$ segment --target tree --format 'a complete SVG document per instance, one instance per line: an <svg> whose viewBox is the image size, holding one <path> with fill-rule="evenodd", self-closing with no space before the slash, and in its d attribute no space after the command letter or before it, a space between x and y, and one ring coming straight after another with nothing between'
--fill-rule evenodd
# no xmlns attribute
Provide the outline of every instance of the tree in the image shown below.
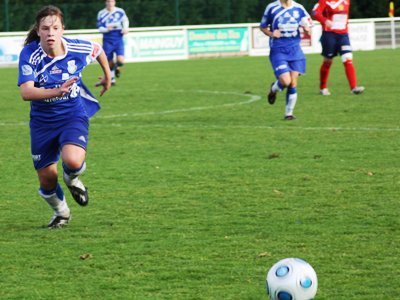
<svg viewBox="0 0 400 300"><path fill-rule="evenodd" d="M274 0L156 0L117 0L117 6L124 8L130 20L131 27L158 26L187 25L193 25L231 23L259 23L267 4ZM104 7L104 2L97 0L71 0L67 1L59 0L53 0L52 4L58 6L63 10L67 29L91 29L96 28L96 20L97 12ZM5 20L9 20L9 27L11 31L27 31L34 22L34 13L43 6L49 4L48 0L14 0L8 2L8 11L5 11L5 0L0 5L2 9L0 14L4 21L0 23L0 32L5 30ZM363 0L351 0L351 18L365 18L388 17L389 0L377 1ZM310 12L318 0L296 0ZM400 5L397 5L395 15L400 15Z"/></svg>

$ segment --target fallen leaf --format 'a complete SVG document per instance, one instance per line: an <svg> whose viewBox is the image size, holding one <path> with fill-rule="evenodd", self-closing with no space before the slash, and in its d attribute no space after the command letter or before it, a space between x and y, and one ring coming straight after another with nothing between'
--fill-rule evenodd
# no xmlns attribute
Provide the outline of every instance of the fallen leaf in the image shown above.
<svg viewBox="0 0 400 300"><path fill-rule="evenodd" d="M93 258L92 254L88 253L84 254L83 253L80 257L81 260L85 260Z"/></svg>

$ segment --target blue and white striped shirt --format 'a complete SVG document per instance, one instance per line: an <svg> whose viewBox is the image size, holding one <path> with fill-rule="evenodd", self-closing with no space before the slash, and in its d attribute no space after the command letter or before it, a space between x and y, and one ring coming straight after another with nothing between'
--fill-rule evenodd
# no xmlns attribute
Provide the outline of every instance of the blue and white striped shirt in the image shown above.
<svg viewBox="0 0 400 300"><path fill-rule="evenodd" d="M300 44L300 40L301 40L299 27L303 25L311 26L312 24L311 17L302 5L292 1L292 7L284 8L279 0L277 0L267 5L260 24L260 27L265 28L269 28L271 32L277 29L282 33L281 38L270 38L270 48L288 47L292 47Z"/></svg>
<svg viewBox="0 0 400 300"><path fill-rule="evenodd" d="M103 50L99 44L93 42L75 39L61 38L66 52L63 55L55 57L49 57L42 48L39 41L35 41L25 46L20 53L19 62L19 67L18 86L29 81L34 81L34 87L48 89L55 88L61 86L64 82L73 77L78 77L77 81L71 88L69 93L59 97L55 97L38 101L31 101L31 118L40 122L54 122L67 119L73 116L77 116L90 117L100 108L98 102L84 85L81 78L81 73L83 69L100 55Z"/></svg>
<svg viewBox="0 0 400 300"><path fill-rule="evenodd" d="M116 41L122 39L123 34L121 33L122 29L129 29L129 20L125 12L122 8L115 7L112 13L105 8L99 11L97 18L97 27L102 34L103 32L103 39L106 41ZM107 27L112 26L113 29L109 30Z"/></svg>

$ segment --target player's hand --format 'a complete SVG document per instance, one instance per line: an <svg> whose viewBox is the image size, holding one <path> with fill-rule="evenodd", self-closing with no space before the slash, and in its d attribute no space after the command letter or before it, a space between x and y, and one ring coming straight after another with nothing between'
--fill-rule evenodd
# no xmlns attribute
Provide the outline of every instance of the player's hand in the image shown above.
<svg viewBox="0 0 400 300"><path fill-rule="evenodd" d="M105 92L109 90L111 86L111 78L99 77L99 79L100 81L95 85L96 87L103 86L103 88L100 93L100 96L102 96Z"/></svg>
<svg viewBox="0 0 400 300"><path fill-rule="evenodd" d="M122 34L125 35L129 32L129 29L125 28L124 27L121 31Z"/></svg>
<svg viewBox="0 0 400 300"><path fill-rule="evenodd" d="M59 89L60 89L61 96L63 96L68 93L70 92L70 90L73 85L78 79L78 77L72 77L63 83Z"/></svg>
<svg viewBox="0 0 400 300"><path fill-rule="evenodd" d="M331 28L333 24L331 20L326 20L325 23L325 27L327 28Z"/></svg>
<svg viewBox="0 0 400 300"><path fill-rule="evenodd" d="M275 29L272 33L271 37L275 38L279 38L281 37L281 33L279 29Z"/></svg>

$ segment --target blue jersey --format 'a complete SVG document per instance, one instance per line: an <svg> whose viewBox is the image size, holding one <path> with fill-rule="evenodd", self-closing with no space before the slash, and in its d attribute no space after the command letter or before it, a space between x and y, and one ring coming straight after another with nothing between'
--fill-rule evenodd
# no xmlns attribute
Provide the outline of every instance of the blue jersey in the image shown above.
<svg viewBox="0 0 400 300"><path fill-rule="evenodd" d="M282 6L279 0L269 4L266 8L259 27L268 28L272 32L277 29L281 32L281 38L270 38L270 48L292 47L300 44L301 39L300 35L299 26L304 25L310 26L312 25L310 16L304 8L303 6L293 1L291 7L285 8Z"/></svg>
<svg viewBox="0 0 400 300"><path fill-rule="evenodd" d="M129 21L124 10L121 8L115 7L112 12L108 11L106 8L99 11L97 18L97 27L102 34L103 32L103 41L115 41L122 40L123 35L121 31L123 28L128 29L129 27ZM108 29L109 26L113 26L111 30Z"/></svg>
<svg viewBox="0 0 400 300"><path fill-rule="evenodd" d="M63 96L40 100L31 101L31 110L30 115L32 121L45 122L56 122L69 119L73 116L80 117L90 117L99 109L99 105L97 101L90 92L84 85L81 78L81 72L88 64L95 60L102 51L100 44L82 40L62 38L62 42L65 49L65 54L53 58L48 56L42 48L39 41L35 41L25 46L20 53L19 62L19 69L18 86L29 81L33 81L35 87L47 89L54 88L61 86L64 82L73 77L78 77L78 79L71 88L69 93Z"/></svg>

